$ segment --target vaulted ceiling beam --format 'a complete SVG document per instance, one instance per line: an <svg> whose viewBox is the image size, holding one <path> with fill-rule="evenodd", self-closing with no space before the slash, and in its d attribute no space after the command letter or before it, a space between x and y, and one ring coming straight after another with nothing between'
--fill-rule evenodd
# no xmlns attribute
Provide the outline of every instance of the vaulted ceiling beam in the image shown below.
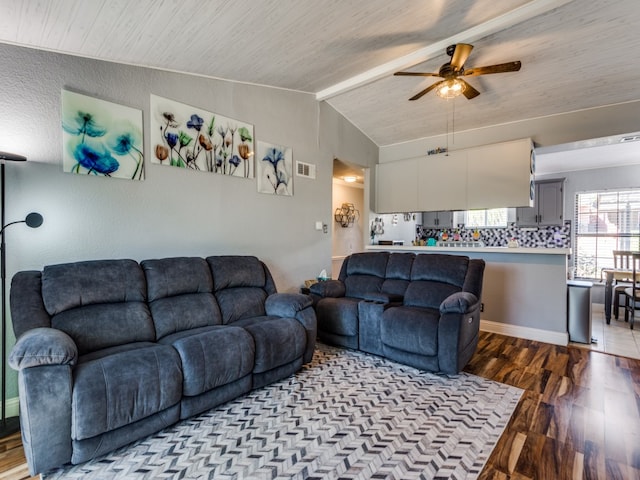
<svg viewBox="0 0 640 480"><path fill-rule="evenodd" d="M316 93L316 99L320 101L328 99L392 74L397 71L405 69L441 55L445 51L447 46L458 43L470 43L562 6L574 0L533 0L528 3L504 14L439 41L426 46L414 52L373 68Z"/></svg>

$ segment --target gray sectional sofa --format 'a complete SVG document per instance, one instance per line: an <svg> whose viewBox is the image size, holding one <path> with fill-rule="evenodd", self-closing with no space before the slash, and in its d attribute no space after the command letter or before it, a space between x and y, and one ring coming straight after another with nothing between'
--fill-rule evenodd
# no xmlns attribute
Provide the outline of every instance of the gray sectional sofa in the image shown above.
<svg viewBox="0 0 640 480"><path fill-rule="evenodd" d="M308 295L277 293L270 271L258 258L247 256L213 256L205 259L190 257L147 260L140 263L132 260L100 260L48 266L41 271L18 272L12 280L10 306L17 342L10 355L10 365L19 372L20 411L23 443L31 475L71 462L76 465L281 378L291 375L312 359L316 335L316 317Z"/></svg>
<svg viewBox="0 0 640 480"><path fill-rule="evenodd" d="M456 255L373 252L351 254L344 260L338 279L319 282L310 287L318 324L318 336L323 342L376 354L420 369L451 374L459 372L468 362L474 353L478 342L484 261Z"/></svg>

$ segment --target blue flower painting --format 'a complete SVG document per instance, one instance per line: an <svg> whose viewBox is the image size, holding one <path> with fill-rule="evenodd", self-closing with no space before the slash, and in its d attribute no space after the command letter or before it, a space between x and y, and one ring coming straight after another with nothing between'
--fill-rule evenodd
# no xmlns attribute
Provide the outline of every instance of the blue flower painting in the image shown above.
<svg viewBox="0 0 640 480"><path fill-rule="evenodd" d="M62 95L63 166L64 171L69 173L140 180L144 180L144 160L142 134L143 129L142 118L142 111L91 97L63 90Z"/></svg>
<svg viewBox="0 0 640 480"><path fill-rule="evenodd" d="M257 142L257 155L256 157L258 173L258 192L276 195L289 196L293 196L293 172L292 148L272 144L265 142Z"/></svg>
<svg viewBox="0 0 640 480"><path fill-rule="evenodd" d="M245 123L151 94L150 102L152 115L151 124L151 143L153 147L154 155L151 163L245 178L254 178L253 126Z"/></svg>

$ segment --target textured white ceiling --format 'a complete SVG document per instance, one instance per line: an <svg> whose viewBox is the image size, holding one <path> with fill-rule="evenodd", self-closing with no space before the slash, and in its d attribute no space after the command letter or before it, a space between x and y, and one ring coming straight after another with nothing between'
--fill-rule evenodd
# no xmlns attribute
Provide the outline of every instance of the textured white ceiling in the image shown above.
<svg viewBox="0 0 640 480"><path fill-rule="evenodd" d="M135 0L0 0L0 41L88 57L195 74L317 94L399 58L449 41L469 41L475 47L466 63L466 68L520 60L523 68L518 72L468 78L481 95L470 101L462 97L450 102L440 99L433 92L412 103L407 99L438 79L395 76L388 72L378 79L331 97L326 100L380 146L443 134L454 128L457 132L580 110L606 105L640 101L640 8L635 0L429 0ZM523 8L539 7L547 11L510 26L487 28L493 22ZM448 59L443 50L419 64L402 66L417 71L436 71ZM611 122L602 118L602 136L624 132L612 130ZM634 131L640 129L640 124L614 127Z"/></svg>

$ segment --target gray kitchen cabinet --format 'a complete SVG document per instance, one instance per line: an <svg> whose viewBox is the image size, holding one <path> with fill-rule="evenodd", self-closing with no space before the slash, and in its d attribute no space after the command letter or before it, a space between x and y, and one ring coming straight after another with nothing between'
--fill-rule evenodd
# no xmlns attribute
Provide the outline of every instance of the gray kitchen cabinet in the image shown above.
<svg viewBox="0 0 640 480"><path fill-rule="evenodd" d="M453 212L449 211L433 211L431 212L423 212L423 217L422 223L425 228L453 228Z"/></svg>
<svg viewBox="0 0 640 480"><path fill-rule="evenodd" d="M522 227L545 226L554 226L563 224L563 214L564 210L563 195L563 189L564 179L554 179L535 182L535 199L533 207L521 207L517 208L517 225Z"/></svg>

